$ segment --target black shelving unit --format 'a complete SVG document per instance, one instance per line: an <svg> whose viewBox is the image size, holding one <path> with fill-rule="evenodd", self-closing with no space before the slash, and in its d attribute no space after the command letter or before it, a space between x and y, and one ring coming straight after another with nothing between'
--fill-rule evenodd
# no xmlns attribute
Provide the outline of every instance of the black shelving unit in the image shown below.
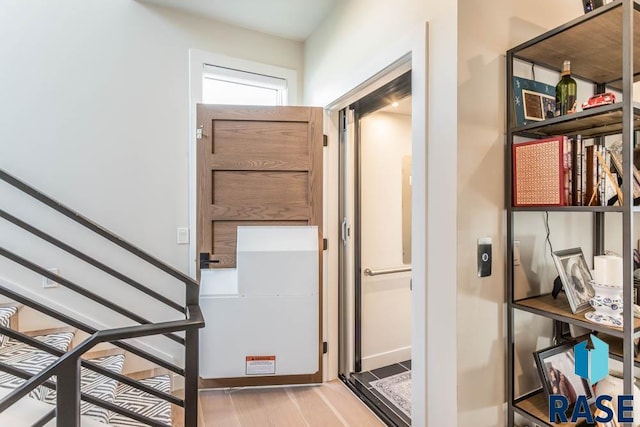
<svg viewBox="0 0 640 427"><path fill-rule="evenodd" d="M633 207L633 185L632 160L634 130L640 128L640 105L633 103L633 82L640 79L640 5L634 0L618 0L573 20L507 51L507 136L506 165L507 257L506 291L507 301L507 380L508 426L514 426L515 413L538 425L553 426L547 419L548 409L545 393L541 390L533 390L522 396L515 396L515 336L514 321L515 313L519 311L584 327L597 332L609 342L611 357L622 361L624 373L624 394L632 394L634 363L640 367L640 358L635 359L633 339L640 336L640 319L633 318L633 214L640 211L639 207ZM548 294L514 300L514 226L518 212L585 212L593 215L593 256L604 252L604 218L607 213L615 212L622 215L624 286L623 296L625 303L622 328L611 328L587 322L582 313L573 315L565 298L554 299ZM521 137L535 139L558 135L580 135L584 138L595 138L603 144L603 136L621 134L623 142L623 206L597 206L513 207L513 166L512 161L514 138ZM516 127L513 105L513 76L515 59L558 72L563 60L570 60L573 77L594 83L594 94L613 89L621 91L622 95L620 102L568 115L553 118L523 126Z"/></svg>

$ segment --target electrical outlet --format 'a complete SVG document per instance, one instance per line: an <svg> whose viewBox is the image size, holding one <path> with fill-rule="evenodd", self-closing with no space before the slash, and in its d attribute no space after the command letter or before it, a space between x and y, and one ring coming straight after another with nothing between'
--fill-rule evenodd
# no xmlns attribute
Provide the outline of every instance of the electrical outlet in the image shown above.
<svg viewBox="0 0 640 427"><path fill-rule="evenodd" d="M42 276L42 288L56 288L60 286L58 283L44 276ZM47 270L52 273L55 274L59 274L59 269L57 268L48 268Z"/></svg>

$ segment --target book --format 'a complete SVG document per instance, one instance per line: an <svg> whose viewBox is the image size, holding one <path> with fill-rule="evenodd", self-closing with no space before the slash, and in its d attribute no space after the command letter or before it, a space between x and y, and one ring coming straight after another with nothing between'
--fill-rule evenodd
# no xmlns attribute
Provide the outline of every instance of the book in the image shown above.
<svg viewBox="0 0 640 427"><path fill-rule="evenodd" d="M621 153L617 152L613 150L610 150L611 163L615 172L617 172L618 177L623 177L623 173L622 158ZM640 197L640 173L634 164L633 167L632 165L634 178L633 183L633 196L634 200Z"/></svg>
<svg viewBox="0 0 640 427"><path fill-rule="evenodd" d="M567 203L574 206L583 206L583 172L582 168L583 164L583 151L584 145L581 136L578 135L575 139L571 139L572 153L571 158L572 162L571 167L571 176L572 186L571 203Z"/></svg>
<svg viewBox="0 0 640 427"><path fill-rule="evenodd" d="M597 164L593 162L598 160L597 159L594 154L595 145L592 145L585 147L585 206L593 206L598 204L593 192L597 192Z"/></svg>
<svg viewBox="0 0 640 427"><path fill-rule="evenodd" d="M561 206L565 204L565 181L566 163L565 154L566 136L556 137L513 144L513 206Z"/></svg>

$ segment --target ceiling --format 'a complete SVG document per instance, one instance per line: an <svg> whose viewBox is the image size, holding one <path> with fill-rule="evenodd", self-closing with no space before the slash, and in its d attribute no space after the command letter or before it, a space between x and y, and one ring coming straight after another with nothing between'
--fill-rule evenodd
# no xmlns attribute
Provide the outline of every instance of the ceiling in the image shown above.
<svg viewBox="0 0 640 427"><path fill-rule="evenodd" d="M400 114L407 115L411 115L412 108L411 97L412 96L408 96L399 101L398 102L398 106L394 107L391 104L376 111L382 112Z"/></svg>
<svg viewBox="0 0 640 427"><path fill-rule="evenodd" d="M162 5L175 9L253 30L298 41L304 41L331 11L337 0L229 0L140 0L146 3Z"/></svg>

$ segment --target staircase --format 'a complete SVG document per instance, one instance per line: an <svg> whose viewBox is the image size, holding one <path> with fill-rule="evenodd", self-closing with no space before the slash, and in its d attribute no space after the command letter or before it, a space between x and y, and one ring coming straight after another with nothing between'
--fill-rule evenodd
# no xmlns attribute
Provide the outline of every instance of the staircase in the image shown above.
<svg viewBox="0 0 640 427"><path fill-rule="evenodd" d="M172 416L170 403L119 381L83 367L81 371L81 392L149 418L165 425L172 425ZM3 336L0 342L0 362L34 375L40 372L55 361L56 357L10 337ZM86 421L95 421L116 427L144 426L145 424L131 419L117 412L111 411L84 401L81 405L81 413ZM36 331L24 334L64 352L68 351L74 338L75 331L71 328L63 328L59 330L44 331L40 334ZM125 351L107 351L108 355L99 356L99 351L95 358L89 352L83 360L117 374L122 374L125 358ZM42 386L29 393L28 398L32 401L44 402L44 405L33 402L28 403L44 411L41 416L53 409L56 402L56 391ZM141 383L156 390L166 393L171 393L170 379L169 374L142 379ZM25 380L7 373L1 373L0 378L0 396L5 396L10 391L24 384ZM0 308L0 323L4 326L10 326L19 309L18 305ZM32 412L15 411L11 421L22 412L20 424L32 425L34 421ZM0 425L19 425L9 423L9 414L5 413L0 414Z"/></svg>
<svg viewBox="0 0 640 427"><path fill-rule="evenodd" d="M115 244L137 259L152 266L181 283L185 291L185 306L180 305L144 284L18 218L0 207L0 218L41 239L44 244L52 245L91 266L180 313L182 319L153 322L139 315L135 307L123 307L69 279L48 270L23 256L6 249L0 234L0 256L13 261L17 267L29 270L45 277L131 321L131 325L109 329L100 329L82 322L78 317L58 311L37 300L0 285L0 295L13 302L0 306L0 426L37 426L54 425L67 427L80 426L169 426L175 420L187 427L197 426L198 350L198 330L204 323L198 304L198 284L192 279L18 179L0 169L0 180L101 237L109 243ZM184 346L184 363L180 366L140 347L134 339L153 335L162 336ZM36 331L21 331L17 318L24 305L68 326ZM122 372L128 357L140 358L154 368L142 372ZM170 383L177 375L184 378L183 398L178 398ZM93 350L97 344L108 346L105 350Z"/></svg>

